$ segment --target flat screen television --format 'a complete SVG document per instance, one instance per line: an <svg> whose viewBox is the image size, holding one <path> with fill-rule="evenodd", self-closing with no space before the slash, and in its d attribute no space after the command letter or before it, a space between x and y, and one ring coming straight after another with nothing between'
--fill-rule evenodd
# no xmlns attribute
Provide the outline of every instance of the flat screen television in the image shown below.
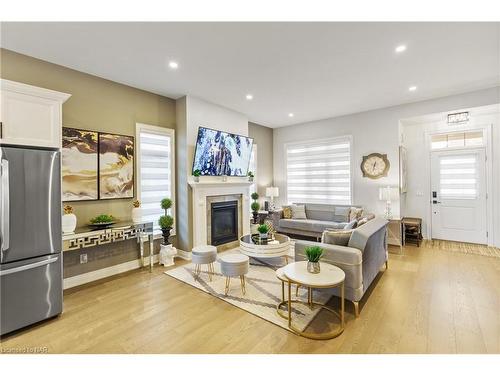
<svg viewBox="0 0 500 375"><path fill-rule="evenodd" d="M224 175L231 176L247 176L253 143L253 138L229 133L204 127L199 127L198 132L194 158L193 161L193 172L200 169L201 175L208 176L220 176Z"/></svg>

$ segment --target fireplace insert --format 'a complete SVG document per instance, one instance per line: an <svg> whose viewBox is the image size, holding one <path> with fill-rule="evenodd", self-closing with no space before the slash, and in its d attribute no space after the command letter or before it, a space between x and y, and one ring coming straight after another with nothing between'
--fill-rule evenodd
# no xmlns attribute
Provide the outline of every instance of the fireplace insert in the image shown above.
<svg viewBox="0 0 500 375"><path fill-rule="evenodd" d="M211 245L215 246L238 240L238 201L234 200L235 201L219 202L215 202L211 204Z"/></svg>

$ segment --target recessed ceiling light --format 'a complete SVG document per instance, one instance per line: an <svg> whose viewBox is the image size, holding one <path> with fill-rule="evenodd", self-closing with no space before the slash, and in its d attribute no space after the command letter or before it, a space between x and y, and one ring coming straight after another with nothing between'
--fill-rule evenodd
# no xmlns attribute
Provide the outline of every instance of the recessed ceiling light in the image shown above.
<svg viewBox="0 0 500 375"><path fill-rule="evenodd" d="M289 113L288 116L289 117L294 117L294 114L293 113Z"/></svg>
<svg viewBox="0 0 500 375"><path fill-rule="evenodd" d="M417 86L411 86L407 89L411 92L413 92L417 90Z"/></svg>
<svg viewBox="0 0 500 375"><path fill-rule="evenodd" d="M400 45L396 47L395 50L396 53L400 53L404 52L407 48L406 45Z"/></svg>
<svg viewBox="0 0 500 375"><path fill-rule="evenodd" d="M247 94L246 97L247 100L252 100L253 99L253 95L251 94Z"/></svg>
<svg viewBox="0 0 500 375"><path fill-rule="evenodd" d="M178 63L174 61L170 61L168 64L171 69L177 69L178 67Z"/></svg>

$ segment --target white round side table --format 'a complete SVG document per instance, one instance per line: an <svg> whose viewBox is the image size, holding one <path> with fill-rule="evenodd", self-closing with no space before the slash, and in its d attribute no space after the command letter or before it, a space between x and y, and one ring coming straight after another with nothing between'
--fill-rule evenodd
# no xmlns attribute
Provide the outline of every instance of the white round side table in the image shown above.
<svg viewBox="0 0 500 375"><path fill-rule="evenodd" d="M278 304L277 309L279 315L284 317L281 308L287 304L287 312L288 326L292 331L301 336L313 339L330 339L339 336L344 330L344 289L345 273L340 268L330 264L321 262L321 269L320 273L314 274L307 271L307 261L302 261L289 264L281 268L281 274L278 278L283 281L283 274L288 285L288 299ZM292 320L292 303L300 303L309 305L311 308L315 306L325 309L337 316L340 320L340 324L338 328L329 332L323 333L309 333L303 332L294 326ZM340 313L327 306L313 301L313 289L319 289L334 288L336 287L340 288L341 293L341 302ZM308 288L308 302L294 300L291 297L291 284L298 284Z"/></svg>

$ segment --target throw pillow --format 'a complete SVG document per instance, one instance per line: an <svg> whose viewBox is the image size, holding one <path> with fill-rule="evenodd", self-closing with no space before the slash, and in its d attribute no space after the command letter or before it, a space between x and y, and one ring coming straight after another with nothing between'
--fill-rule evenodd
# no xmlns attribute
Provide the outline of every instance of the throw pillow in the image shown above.
<svg viewBox="0 0 500 375"><path fill-rule="evenodd" d="M350 208L349 217L349 221L351 221L355 219L359 220L363 215L363 208L352 207Z"/></svg>
<svg viewBox="0 0 500 375"><path fill-rule="evenodd" d="M343 246L348 246L349 241L352 233L352 230L339 230L335 231L324 231L322 237L322 242L328 244Z"/></svg>
<svg viewBox="0 0 500 375"><path fill-rule="evenodd" d="M356 228L358 224L358 220L356 219L354 219L350 221L350 222L345 225L343 229L345 230L349 230L354 229Z"/></svg>
<svg viewBox="0 0 500 375"><path fill-rule="evenodd" d="M292 211L291 206L283 206L283 218L287 219L291 219L292 217Z"/></svg>
<svg viewBox="0 0 500 375"><path fill-rule="evenodd" d="M361 218L358 222L357 227L358 227L366 223L376 217L375 216L374 214L369 214Z"/></svg>
<svg viewBox="0 0 500 375"><path fill-rule="evenodd" d="M294 205L290 208L292 208L292 219L307 219L307 218L304 205Z"/></svg>

